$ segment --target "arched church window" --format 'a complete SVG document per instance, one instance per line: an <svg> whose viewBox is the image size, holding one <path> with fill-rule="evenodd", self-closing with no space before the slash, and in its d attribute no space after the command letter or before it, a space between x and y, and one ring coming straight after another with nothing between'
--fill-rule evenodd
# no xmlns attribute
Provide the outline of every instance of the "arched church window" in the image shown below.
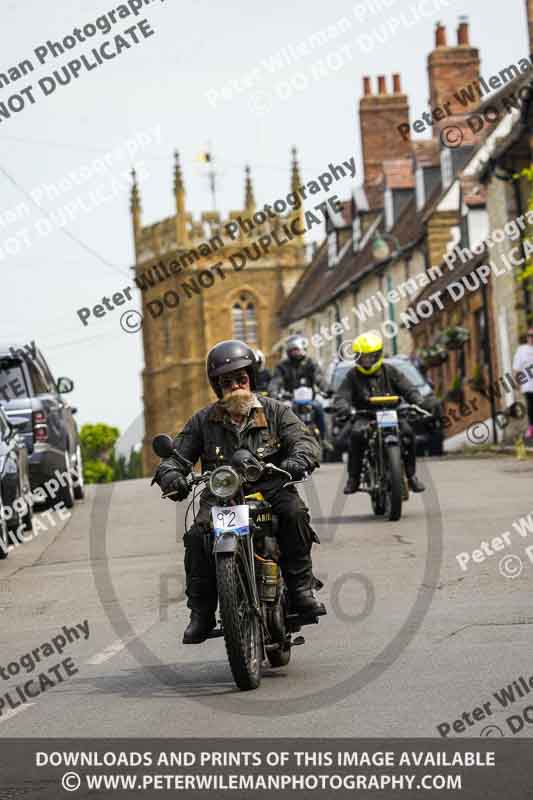
<svg viewBox="0 0 533 800"><path fill-rule="evenodd" d="M252 298L248 295L242 294L234 304L232 308L233 338L244 341L248 344L253 345L257 345L257 325L256 308Z"/></svg>

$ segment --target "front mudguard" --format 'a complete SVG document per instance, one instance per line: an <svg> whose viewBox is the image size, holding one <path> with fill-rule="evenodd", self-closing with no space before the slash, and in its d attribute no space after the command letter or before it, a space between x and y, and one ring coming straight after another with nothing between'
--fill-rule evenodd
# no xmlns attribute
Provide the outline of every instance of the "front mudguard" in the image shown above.
<svg viewBox="0 0 533 800"><path fill-rule="evenodd" d="M225 533L216 538L213 548L214 555L220 554L233 553L237 551L239 543L239 538L237 535L230 533Z"/></svg>
<svg viewBox="0 0 533 800"><path fill-rule="evenodd" d="M399 434L391 434L393 433L385 435L384 440L383 439L385 447L400 446L400 438Z"/></svg>

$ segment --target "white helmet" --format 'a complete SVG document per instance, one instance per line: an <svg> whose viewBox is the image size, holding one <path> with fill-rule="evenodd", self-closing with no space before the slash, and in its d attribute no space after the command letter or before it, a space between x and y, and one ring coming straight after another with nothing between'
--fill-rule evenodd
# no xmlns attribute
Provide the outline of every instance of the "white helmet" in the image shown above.
<svg viewBox="0 0 533 800"><path fill-rule="evenodd" d="M265 365L265 358L264 354L261 350L257 349L255 351L254 350L258 369L263 369Z"/></svg>

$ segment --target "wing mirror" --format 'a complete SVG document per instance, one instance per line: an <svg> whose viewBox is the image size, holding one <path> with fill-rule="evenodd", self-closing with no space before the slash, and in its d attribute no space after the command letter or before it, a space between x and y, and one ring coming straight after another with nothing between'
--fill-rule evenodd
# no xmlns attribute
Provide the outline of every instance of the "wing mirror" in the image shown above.
<svg viewBox="0 0 533 800"><path fill-rule="evenodd" d="M73 391L74 387L74 383L70 378L66 377L59 377L56 384L58 393L63 394L68 393Z"/></svg>

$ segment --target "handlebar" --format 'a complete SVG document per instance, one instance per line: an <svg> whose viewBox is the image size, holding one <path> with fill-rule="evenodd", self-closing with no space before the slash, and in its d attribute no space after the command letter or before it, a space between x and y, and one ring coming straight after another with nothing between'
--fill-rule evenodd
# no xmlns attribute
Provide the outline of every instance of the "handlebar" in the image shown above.
<svg viewBox="0 0 533 800"><path fill-rule="evenodd" d="M302 480L295 481L290 473L271 463L267 463L259 462L263 465L264 471L271 472L277 472L289 478L289 480L283 484L282 489L289 485L299 483L307 479L308 475L307 472ZM188 476L190 487L206 482L212 474L213 470L205 472L198 476ZM162 494L162 499L176 495L176 490Z"/></svg>
<svg viewBox="0 0 533 800"><path fill-rule="evenodd" d="M428 418L435 418L432 413L415 404L403 404L394 409L399 414L407 414L415 412L421 416ZM375 417L380 408L378 406L370 409L359 409L351 408L346 421L350 418L361 417Z"/></svg>

